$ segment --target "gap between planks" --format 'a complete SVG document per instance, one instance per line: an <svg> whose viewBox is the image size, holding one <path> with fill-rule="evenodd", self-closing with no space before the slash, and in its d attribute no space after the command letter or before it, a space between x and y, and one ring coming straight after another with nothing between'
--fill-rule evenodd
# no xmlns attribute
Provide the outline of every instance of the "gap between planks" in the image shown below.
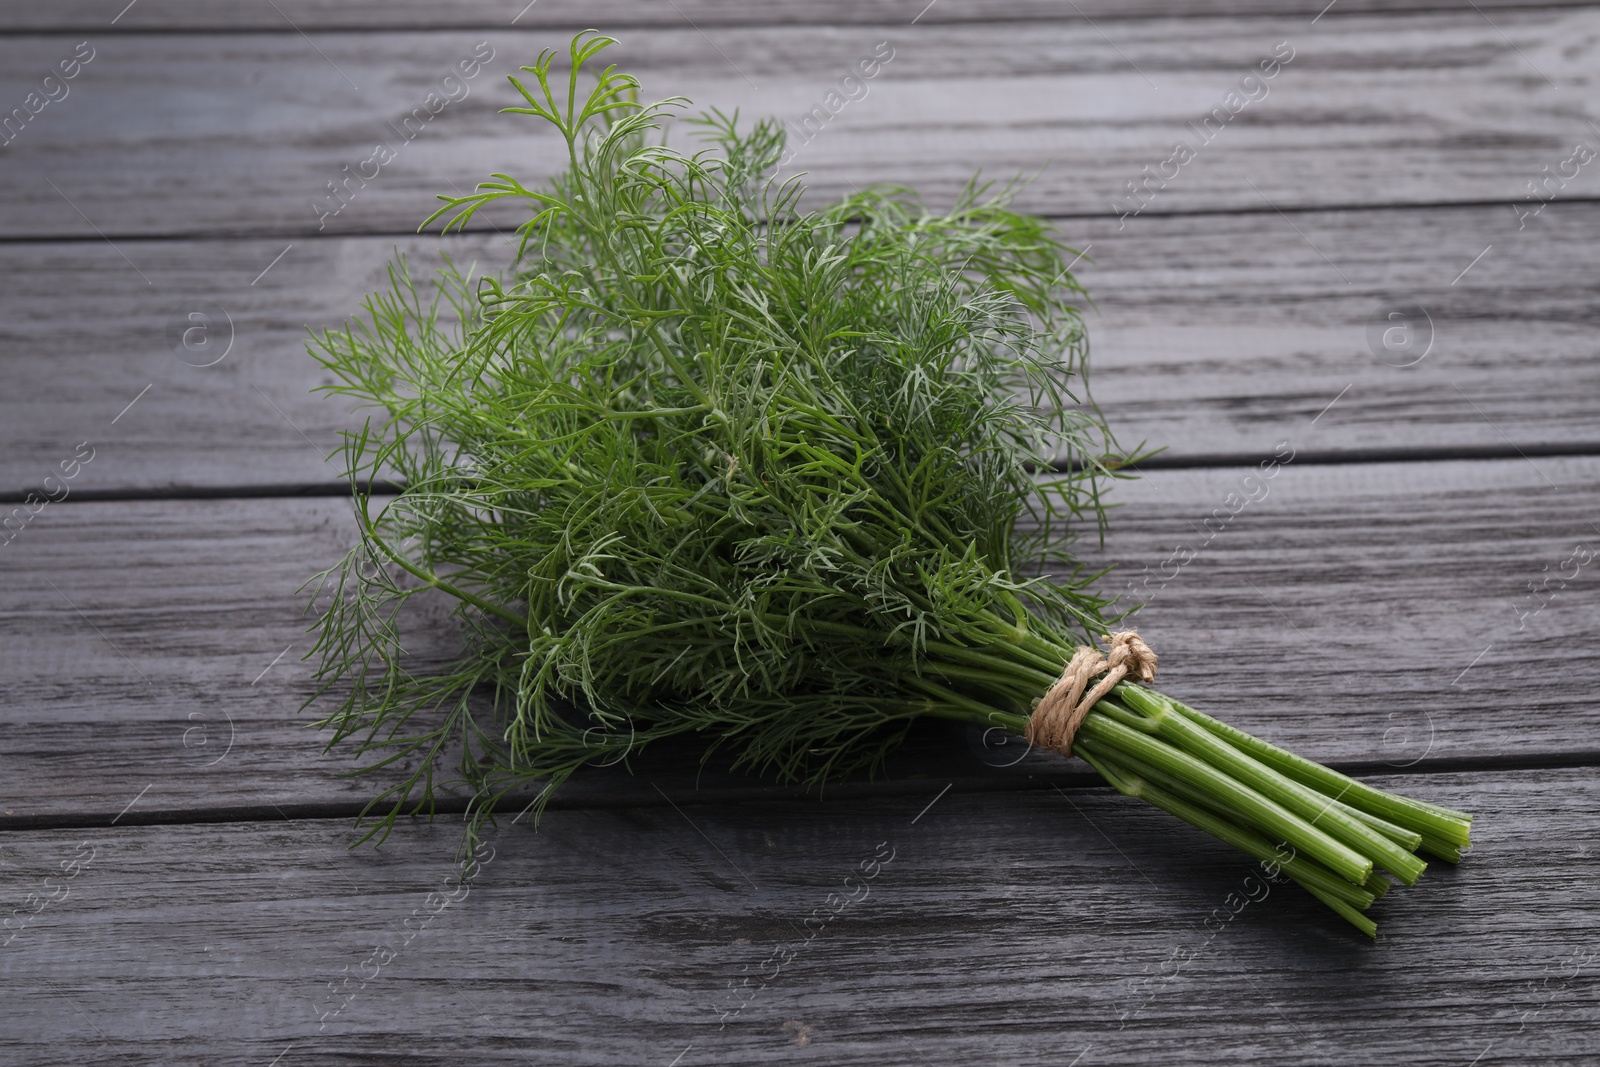
<svg viewBox="0 0 1600 1067"><path fill-rule="evenodd" d="M1600 456L1600 442L1582 442L1475 447L1463 446L1298 452L1294 463L1300 466L1325 466L1474 461L1502 461L1536 458L1572 458ZM350 493L346 482L335 481L233 486L191 486L84 489L61 501L83 503L164 500L205 500L344 497ZM1220 469L1248 467L1271 458L1269 454L1239 454L1157 455L1119 469L1135 473L1168 470ZM404 484L391 482L360 482L360 493L386 497L403 492ZM20 504L30 493L0 490L0 504ZM1063 473L1071 469L1065 464L1054 464L1052 473Z"/></svg>
<svg viewBox="0 0 1600 1067"><path fill-rule="evenodd" d="M637 788L571 799L557 795L547 806L548 811L596 811L689 806L723 807L746 803L784 803L820 805L825 802L928 795L936 778L835 782L820 792L754 778L748 786L679 792L676 799L661 791L652 777L640 775L630 778ZM296 804L232 805L213 808L137 810L131 806L109 820L104 814L64 812L0 820L0 834L66 829L329 820L355 822L367 807L362 801ZM1378 761L1330 761L1327 767L1355 777L1426 778L1439 775L1492 774L1521 771L1579 769L1600 766L1600 749L1555 756L1546 755L1439 758L1404 767ZM1017 779L999 778L949 782L938 794L975 795L1043 792L1051 790L1111 791L1110 785L1074 763L1056 772ZM437 797L429 814L400 815L394 828L466 813L469 800L466 796ZM497 814L508 822L534 802L538 791L508 795Z"/></svg>
<svg viewBox="0 0 1600 1067"><path fill-rule="evenodd" d="M1455 12L1470 8L1500 11L1559 10L1589 6L1587 0L1438 0L1423 3L1352 0L1325 4L1276 0L1185 3L1180 0L1083 0L1066 10L1045 0L1011 0L1007 3L908 0L904 3L786 4L777 18L751 19L740 12L729 17L721 9L691 3L673 4L670 16L658 5L590 2L585 17L576 19L563 9L512 0L427 7L425 16L413 15L408 4L349 3L337 7L339 21L322 21L326 16L293 3L282 4L298 17L237 8L178 23L186 15L155 14L170 21L138 26L139 15L122 22L136 0L108 24L100 4L55 3L39 21L28 22L31 12L0 17L0 30L17 37L78 33L91 28L102 36L293 35L307 30L318 33L405 32L502 30L512 27L532 32L575 32L603 23L609 32L701 26L717 30L765 29L777 26L872 26L1001 24L1098 21L1114 24L1157 20L1235 18L1295 18L1315 12L1318 20L1338 3L1338 15L1393 16ZM382 21L350 20L352 10L358 17L364 10L381 12ZM482 11L453 18L439 16L465 9ZM253 19L259 21L233 23L230 19Z"/></svg>
<svg viewBox="0 0 1600 1067"><path fill-rule="evenodd" d="M343 238L404 240L421 236L446 240L460 235L481 236L504 232L490 221L474 220L447 235L437 230L403 229L380 225L367 229L356 227L331 231L264 226L239 229L160 233L135 230L85 233L0 234L0 246L102 244L108 240L149 243L226 243L249 239L336 240ZM1476 208L1497 209L1507 207L1507 199L1466 198L1417 201L1288 204L1265 208L1220 206L1175 210L1150 209L1139 212L1139 219L1166 220L1300 216L1327 214L1449 211ZM1051 223L1108 222L1119 218L1118 214L1102 212L1038 211L1027 213ZM1600 197L1575 194L1562 196L1559 203L1575 207L1600 205Z"/></svg>

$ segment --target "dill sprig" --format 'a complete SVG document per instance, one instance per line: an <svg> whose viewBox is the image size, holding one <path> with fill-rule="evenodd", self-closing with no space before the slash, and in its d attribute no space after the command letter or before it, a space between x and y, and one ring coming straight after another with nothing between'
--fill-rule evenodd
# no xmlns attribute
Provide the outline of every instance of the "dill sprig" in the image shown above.
<svg viewBox="0 0 1600 1067"><path fill-rule="evenodd" d="M970 183L947 212L932 211L908 188L879 186L803 211L801 179L767 180L784 148L780 126L714 111L685 119L707 146L691 154L668 147L660 131L687 101L639 104L637 81L609 66L591 78L585 68L612 40L589 32L573 40L564 78L549 50L512 83L527 105L505 109L553 124L569 153L566 172L535 189L501 173L439 209L447 233L493 202L525 206L517 255L504 271L477 276L449 262L421 287L401 260L359 318L315 338L312 351L336 380L326 388L376 410L345 442L361 537L341 563L318 576L318 697L336 701L321 723L394 781L369 805L369 836L386 834L401 813L432 810L436 774L449 756L474 795L468 831L475 834L505 794L535 788L538 806L583 764L613 763L664 738L689 734L742 769L813 783L880 764L915 719L931 715L1024 732L1029 711L1079 644L1094 643L1116 616L1070 548L1083 530L1105 533L1105 489L1129 461L1085 392L1084 293L1067 267L1079 256L1041 220L1010 209L1014 187ZM1421 818L1434 841L1466 844L1465 817L1371 791L1332 801L1348 780L1226 728L1151 690L1125 682L1088 715L1077 750L1111 782L1255 854L1298 853L1283 869L1365 930L1373 856L1405 881L1422 865L1371 825L1376 794L1395 833ZM402 636L440 622L407 602L445 595L465 650L452 663L413 662ZM1325 814L1306 820L1306 792L1351 811L1332 840ZM404 487L386 499L358 487L388 481Z"/></svg>

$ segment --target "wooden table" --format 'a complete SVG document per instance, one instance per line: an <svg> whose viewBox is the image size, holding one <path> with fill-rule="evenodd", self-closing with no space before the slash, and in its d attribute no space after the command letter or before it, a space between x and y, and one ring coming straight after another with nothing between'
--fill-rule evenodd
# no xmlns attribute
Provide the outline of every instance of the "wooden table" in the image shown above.
<svg viewBox="0 0 1600 1067"><path fill-rule="evenodd" d="M0 13L0 105L14 112L0 156L0 491L5 494L0 876L6 910L0 1061L31 1064L596 1063L1408 1063L1596 1062L1597 1035L1600 621L1600 363L1596 359L1600 160L1596 78L1600 9L1566 4L1110 0L799 0L766 10L721 0L266 2L63 0ZM394 249L425 260L441 243L413 232L432 199L499 169L538 179L556 159L542 132L493 113L511 98L503 76L588 23L615 33L645 88L818 128L797 159L821 194L901 179L946 202L969 173L1040 172L1019 198L1085 249L1097 396L1123 436L1169 446L1120 497L1111 538L1090 558L1120 566L1109 587L1153 604L1140 621L1172 691L1261 735L1399 790L1479 813L1474 851L1376 906L1380 940L1369 944L1291 886L1254 894L1247 861L1054 757L996 758L962 731L921 730L884 778L814 795L695 769L679 753L579 777L537 828L503 819L476 884L453 885L459 802L371 847L345 848L369 785L311 731L300 582L335 558L353 528L329 454L349 412L307 392L323 379L303 350L304 328L337 323L379 279ZM503 259L505 218L490 217L446 246L457 258ZM825 122L814 111L860 59L893 53ZM807 926L854 870L878 857L869 896ZM1263 489L1243 489L1250 465L1275 452L1294 458ZM395 158L349 182L381 143Z"/></svg>

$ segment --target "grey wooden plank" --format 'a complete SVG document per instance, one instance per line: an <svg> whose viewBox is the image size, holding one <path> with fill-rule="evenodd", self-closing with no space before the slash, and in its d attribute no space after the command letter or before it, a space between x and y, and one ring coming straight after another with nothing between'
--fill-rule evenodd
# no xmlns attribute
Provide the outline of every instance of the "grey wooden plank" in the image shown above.
<svg viewBox="0 0 1600 1067"><path fill-rule="evenodd" d="M221 5L202 0L144 0L127 9L90 0L65 0L49 5L15 6L0 12L0 28L28 32L249 30L289 32L291 25L306 30L337 28L452 28L481 26L567 29L582 26L615 27L770 24L894 24L1033 20L1118 19L1183 15L1270 15L1316 17L1327 4L1294 0L1086 0L1066 6L1057 0L936 0L809 0L755 8L732 0L682 0L670 6L641 0L588 0L583 5L519 0L472 0L445 5L416 0L345 2L341 0L288 0L263 9L252 5ZM1471 8L1458 0L1397 4L1389 0L1342 0L1328 19L1355 13ZM1576 0L1486 0L1477 6L1490 10L1526 7L1581 6Z"/></svg>
<svg viewBox="0 0 1600 1067"><path fill-rule="evenodd" d="M1600 457L1479 462L1285 466L1253 483L1242 468L1154 472L1118 489L1113 534L1089 559L1124 567L1105 582L1131 606L1149 600L1136 622L1162 657L1162 686L1182 699L1314 758L1375 768L1428 767L1455 760L1600 760L1600 711L1592 698L1600 679L1600 586L1595 579L1600 536L1592 517ZM335 559L352 532L347 504L336 499L274 499L50 504L2 550L0 593L0 717L7 739L0 761L5 816L15 824L111 821L138 796L129 819L178 819L194 813L352 806L370 794L373 784L335 777L350 766L342 753L327 755L297 709L309 691L301 581ZM894 769L890 789L918 791L927 780L960 781L963 790L1037 788L1082 771L1048 754L984 754L979 740L957 730L928 733ZM568 800L583 804L653 802L649 785L616 769L572 782ZM686 789L695 779L693 755L676 750L642 768ZM409 650L419 661L448 652L448 630L419 618ZM762 795L759 783L712 774L701 784L711 795Z"/></svg>
<svg viewBox="0 0 1600 1067"><path fill-rule="evenodd" d="M793 163L809 170L819 198L874 181L913 181L938 202L952 196L979 163L992 176L1044 170L1019 199L1031 211L1108 215L1146 167L1170 172L1147 210L1165 212L1472 201L1515 202L1546 165L1557 171L1578 141L1596 136L1584 119L1589 70L1585 49L1566 47L1600 33L1600 11L1589 8L1499 12L1492 20L1474 10L1310 20L1305 16L1133 20L1106 30L1084 23L934 25L913 27L657 27L629 36L615 58L644 78L647 96L688 95L700 105L772 114L797 125L880 40L895 53L856 103L842 104ZM536 180L566 158L539 124L498 117L494 109L516 99L500 77L561 38L555 32L506 29L378 33L135 35L103 40L62 101L43 106L7 147L0 226L10 237L212 233L405 232L433 208L433 196L502 169ZM25 36L0 41L3 99L22 101L47 68L72 54L73 37ZM495 51L493 61L409 141L394 130L482 40ZM345 171L364 167L369 178L336 216L312 206ZM1294 61L1228 104L1229 95L1281 41ZM1240 109L1208 143L1188 125L1227 105ZM1562 199L1595 195L1596 167L1563 181ZM1181 137L1198 153L1187 165L1165 164ZM396 153L385 165L374 149L381 142Z"/></svg>
<svg viewBox="0 0 1600 1067"><path fill-rule="evenodd" d="M1586 449L1600 441L1600 374L1590 334L1600 205L1573 203L1517 232L1515 215L1496 206L1307 213L1290 224L1275 214L1140 218L1121 229L1105 220L1065 220L1060 231L1089 255L1076 266L1096 305L1089 314L1094 393L1124 442L1166 446L1170 458L1269 454L1278 440L1312 431L1307 447L1326 455L1416 449ZM343 427L359 424L347 405L310 393L327 379L305 351L306 328L333 325L354 311L398 247L426 270L442 248L464 263L504 264L510 251L497 235L459 239L346 237L323 240L131 241L118 243L144 277L103 243L0 243L0 282L11 310L0 323L0 492L19 500L82 441L97 449L71 491L195 491L337 481L337 465L324 462ZM1399 368L1411 355L1374 355L1368 327L1388 306L1424 306L1415 344L1427 333L1432 349L1416 364ZM234 346L219 363L174 341L188 311L205 308L218 324L211 340Z"/></svg>
<svg viewBox="0 0 1600 1067"><path fill-rule="evenodd" d="M381 850L344 850L348 827L337 821L84 830L5 834L5 905L55 895L0 954L8 996L0 1054L28 1064L611 1063L969 1063L1056 1064L1400 1062L1419 1065L1578 1063L1592 1057L1600 1010L1593 986L1600 893L1591 841L1600 829L1600 785L1588 771L1529 771L1383 778L1382 785L1478 812L1475 847L1458 869L1432 866L1416 888L1395 891L1374 907L1381 938L1374 945L1341 925L1295 887L1264 884L1252 864L1155 810L1100 789L974 797L951 794L820 804L707 805L551 813L538 831L505 827L465 893L451 881L455 826L406 827Z"/></svg>

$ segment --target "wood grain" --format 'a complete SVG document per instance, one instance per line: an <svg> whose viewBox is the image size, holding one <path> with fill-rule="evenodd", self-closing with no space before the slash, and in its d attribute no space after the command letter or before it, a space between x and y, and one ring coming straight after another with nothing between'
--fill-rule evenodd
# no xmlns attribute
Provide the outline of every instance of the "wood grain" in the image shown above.
<svg viewBox="0 0 1600 1067"><path fill-rule="evenodd" d="M1309 20L1304 13L1271 17L1132 20L1107 29L1083 23L933 25L913 27L659 27L630 36L615 58L644 79L647 96L687 95L697 103L799 122L879 40L896 50L862 99L842 107L798 157L820 199L878 180L912 182L936 203L949 201L979 163L990 177L1041 172L1018 200L1030 212L1105 215L1147 165L1155 169L1238 84L1282 40L1296 57L1219 133L1151 201L1148 212L1481 202L1510 202L1594 132L1585 120L1600 12L1592 8L1499 12L1492 20L1476 10ZM129 35L105 40L64 101L46 106L4 150L11 158L0 179L0 225L7 236L107 236L409 231L436 205L432 197L504 169L532 182L565 163L565 151L534 122L494 114L515 97L500 78L559 38L547 31L461 29L445 31ZM396 139L394 128L481 39L496 55L464 100L445 107L331 218L311 207L328 185ZM0 41L0 99L22 101L33 78L71 51L71 37L23 36ZM1588 166L1560 190L1563 200L1595 196L1598 169Z"/></svg>
<svg viewBox="0 0 1600 1067"><path fill-rule="evenodd" d="M1600 365L1593 357L1593 291L1600 278L1591 249L1600 238L1600 204L1554 205L1519 234L1513 214L1498 207L1306 213L1290 224L1275 214L1143 217L1122 228L1103 220L1069 220L1061 230L1089 254L1076 268L1096 303L1089 313L1094 394L1124 442L1166 446L1168 460L1267 455L1286 436L1325 456L1403 454L1408 450L1585 451L1600 444ZM348 406L309 392L328 380L305 351L306 327L324 328L355 312L397 249L426 271L440 249L486 268L506 261L511 250L489 233L459 239L346 237L323 240L131 241L119 245L153 285L101 242L0 244L0 279L14 312L0 319L0 492L16 502L85 440L98 451L71 486L76 492L212 492L335 483L339 428L359 424ZM1374 356L1367 325L1389 307L1424 306L1414 343L1430 332L1432 346L1419 363L1401 368ZM208 341L233 347L218 364L174 341L173 324L208 306L217 326Z"/></svg>
<svg viewBox="0 0 1600 1067"><path fill-rule="evenodd" d="M730 0L677 0L669 6L644 0L587 0L582 4L517 0L469 0L445 5L419 0L284 0L269 7L212 3L207 0L144 0L119 15L122 5L90 0L64 0L48 5L19 5L0 11L0 29L35 32L98 31L102 33L165 31L244 30L287 32L291 26L305 30L494 27L576 29L588 26L640 28L746 25L866 24L875 25L999 22L1030 20L1073 21L1086 18L1116 20L1144 17L1270 15L1313 19L1327 4L1286 0L1083 0L1065 6L1056 0L935 0L806 0L756 8ZM1324 18L1337 19L1352 13L1471 8L1472 4L1451 0L1397 4L1389 0L1343 0ZM1484 0L1476 6L1489 10L1528 7L1581 6L1576 0Z"/></svg>
<svg viewBox="0 0 1600 1067"><path fill-rule="evenodd" d="M1251 489L1246 468L1162 471L1119 488L1113 537L1089 559L1123 567L1105 583L1131 606L1150 601L1136 622L1161 656L1165 690L1312 758L1375 769L1441 766L1456 761L1600 760L1599 657L1599 535L1591 516L1600 458L1500 462L1286 466ZM299 706L310 692L301 582L335 560L353 534L347 504L336 499L280 499L52 503L4 549L0 665L7 819L18 825L109 822L138 795L129 820L352 807L372 793L372 783L335 777L352 766L343 753L326 755ZM963 789L1034 788L1082 770L1045 754L993 754L964 730L934 730L892 769L890 789L918 791L930 780L960 781ZM651 802L648 786L618 769L574 782L569 801L582 804ZM449 629L424 616L407 647L420 663L451 652ZM686 790L696 781L693 751L677 749L641 767ZM711 774L700 785L711 796L785 795L793 790ZM1572 561L1579 544L1588 545L1591 562Z"/></svg>
<svg viewBox="0 0 1600 1067"><path fill-rule="evenodd" d="M0 952L8 999L0 1055L22 1063L234 1064L387 1063L690 1064L758 1062L1067 1064L1400 1062L1425 1065L1579 1062L1592 1053L1600 1009L1593 990L1600 894L1591 844L1600 828L1600 786L1586 770L1384 778L1379 784L1478 812L1475 847L1458 870L1435 864L1414 889L1396 890L1374 908L1381 940L1369 944L1291 885L1262 892L1249 862L1155 810L1097 788L997 796L918 797L551 813L538 832L506 827L465 897L451 884L454 826L406 828L380 850L345 851L345 823L302 821L6 834L5 904L17 908L28 893L65 890ZM806 918L865 884L867 894L807 937ZM861 881L861 863L892 852L872 880ZM92 856L64 881L60 863Z"/></svg>
<svg viewBox="0 0 1600 1067"><path fill-rule="evenodd" d="M1600 374L1593 356L1600 164L1585 166L1535 218L1526 185L1600 136L1591 105L1600 8L1563 2L1300 0L808 0L754 8L726 0L469 0L65 1L0 10L0 118L85 38L97 51L80 76L0 150L0 634L0 984L0 1061L35 1064L560 1063L1306 1063L1507 1064L1587 1061L1595 1056L1600 734L1600 519ZM500 168L537 179L561 163L555 142L494 112L510 99L502 76L587 23L619 33L618 59L647 89L797 122L880 40L895 59L800 152L818 199L873 181L910 181L944 204L979 162L990 176L1044 169L1018 202L1062 221L1092 295L1096 394L1125 440L1168 445L1167 466L1121 487L1109 543L1084 547L1162 657L1162 687L1251 731L1413 795L1478 812L1473 853L1378 904L1375 946L1286 886L1211 931L1253 872L1238 854L1098 785L1080 762L1001 748L952 723L918 728L879 781L850 780L817 796L697 764L691 747L660 749L570 781L538 830L504 818L478 883L429 921L453 875L460 796L435 825L405 819L383 848L349 851L353 814L373 788L309 728L303 580L335 559L354 532L326 457L353 413L316 397L304 331L349 315L396 249L426 260L440 245L411 233L435 199ZM1281 40L1295 60L1134 217L1112 204ZM480 40L496 59L412 141L392 130ZM383 140L400 152L337 213L319 218L312 200ZM804 924L881 846L895 851L862 900L808 939ZM1424 308L1425 358L1373 349L1393 310ZM478 231L447 245L461 258L502 262L507 215L486 215ZM19 501L88 448L68 497L33 514ZM435 603L408 647L419 667L452 651ZM1269 476L1238 461L1273 453L1292 458ZM198 321L205 348L178 342Z"/></svg>

